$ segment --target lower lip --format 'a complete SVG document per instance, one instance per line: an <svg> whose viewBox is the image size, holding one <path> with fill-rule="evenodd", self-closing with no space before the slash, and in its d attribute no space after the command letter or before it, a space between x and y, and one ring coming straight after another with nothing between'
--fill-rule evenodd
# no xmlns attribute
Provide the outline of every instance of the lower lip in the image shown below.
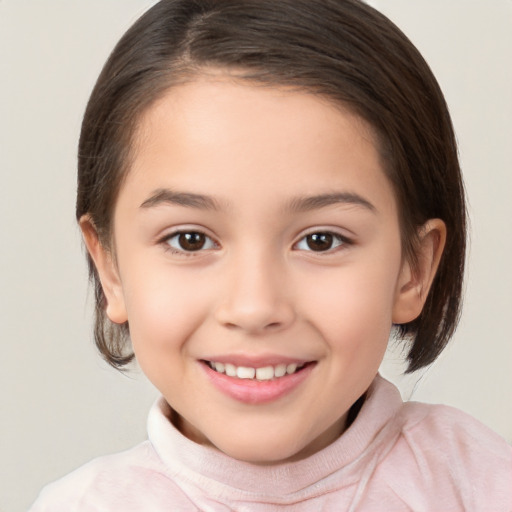
<svg viewBox="0 0 512 512"><path fill-rule="evenodd" d="M238 401L249 404L261 404L274 401L290 393L309 377L316 363L309 363L301 370L293 374L267 381L260 381L252 379L242 379L230 377L225 374L219 373L212 369L205 363L200 363L206 374L214 386L222 392L232 398Z"/></svg>

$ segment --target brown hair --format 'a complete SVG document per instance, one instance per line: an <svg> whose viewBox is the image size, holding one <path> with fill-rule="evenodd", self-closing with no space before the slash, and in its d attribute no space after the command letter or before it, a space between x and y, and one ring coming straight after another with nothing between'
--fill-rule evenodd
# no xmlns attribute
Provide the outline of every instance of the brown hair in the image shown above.
<svg viewBox="0 0 512 512"><path fill-rule="evenodd" d="M358 0L162 0L149 10L129 29L116 46L104 67L92 93L84 116L79 146L77 216L90 215L102 244L108 249L111 241L113 211L119 190L130 165L132 139L141 115L174 84L193 79L207 68L231 70L243 79L259 83L291 86L318 94L350 109L366 120L376 132L386 173L394 188L399 209L404 254L414 263L417 229L429 219L439 218L446 222L448 237L439 268L421 315L412 322L399 326L400 335L408 341L408 371L413 371L432 363L447 344L459 319L465 256L466 220L464 192L451 120L441 91L430 69L417 50L401 31L382 14ZM100 352L110 364L119 368L131 360L128 325L112 325L105 313L105 297L93 263L88 256L91 279L95 285L96 303L95 339Z"/></svg>

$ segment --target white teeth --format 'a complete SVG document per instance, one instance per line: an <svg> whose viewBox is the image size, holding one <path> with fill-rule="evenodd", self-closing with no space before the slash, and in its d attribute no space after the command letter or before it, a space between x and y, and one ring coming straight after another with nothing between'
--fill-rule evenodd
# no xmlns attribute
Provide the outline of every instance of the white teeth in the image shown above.
<svg viewBox="0 0 512 512"><path fill-rule="evenodd" d="M230 377L236 377L237 371L236 373L236 368L234 365L230 364L226 364L225 367L225 373Z"/></svg>
<svg viewBox="0 0 512 512"><path fill-rule="evenodd" d="M271 380L274 376L274 369L271 365L266 367L256 369L256 379L259 380Z"/></svg>
<svg viewBox="0 0 512 512"><path fill-rule="evenodd" d="M292 364L287 365L286 369L286 373L289 374L294 374L297 368L297 364L292 363Z"/></svg>
<svg viewBox="0 0 512 512"><path fill-rule="evenodd" d="M256 371L254 368L242 367L237 367L236 372L236 376L240 379L252 379L255 377Z"/></svg>
<svg viewBox="0 0 512 512"><path fill-rule="evenodd" d="M235 377L241 379L255 379L261 381L267 381L295 373L299 369L301 369L305 364L299 365L295 363L287 364L279 364L275 366L268 366L255 369L255 368L239 366L239 367L229 363L212 362L208 362L210 367L219 373L224 373L230 377Z"/></svg>
<svg viewBox="0 0 512 512"><path fill-rule="evenodd" d="M275 367L274 372L276 378L284 376L286 374L287 366L284 364L280 364Z"/></svg>
<svg viewBox="0 0 512 512"><path fill-rule="evenodd" d="M225 365L222 363L214 363L214 368L217 372L222 373L224 373L225 369Z"/></svg>

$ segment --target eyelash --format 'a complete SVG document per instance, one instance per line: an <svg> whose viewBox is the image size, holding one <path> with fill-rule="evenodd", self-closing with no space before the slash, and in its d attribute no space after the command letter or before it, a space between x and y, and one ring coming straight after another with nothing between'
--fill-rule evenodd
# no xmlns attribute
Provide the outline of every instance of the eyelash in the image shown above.
<svg viewBox="0 0 512 512"><path fill-rule="evenodd" d="M166 249L172 253L180 256L191 257L203 251L217 248L220 246L209 236L199 230L180 230L167 235L159 241ZM299 239L292 247L302 251L323 254L330 254L348 246L353 245L354 241L345 236L335 232L327 230L318 230L306 234ZM196 250L188 250L182 247L173 247L170 242L175 238L181 246L179 237L188 235L190 237L204 237L204 244ZM325 240L319 242L322 243L327 239L327 243L336 244L333 248L332 246L324 250L319 250L299 248L300 244L308 244L308 237L318 237Z"/></svg>
<svg viewBox="0 0 512 512"><path fill-rule="evenodd" d="M179 240L179 237L189 235L204 237L205 244L207 245L206 250L210 249L217 248L218 244L209 236L199 230L189 230L182 230L174 232L162 238L159 242L164 245L165 249L176 255L190 257L206 249L202 246L196 250L188 250L182 247L178 248L172 246L170 242L174 239Z"/></svg>
<svg viewBox="0 0 512 512"><path fill-rule="evenodd" d="M318 230L307 233L303 236L298 242L294 244L294 248L300 246L298 245L303 243L308 244L308 238L312 237L327 238L327 241L337 245L329 247L325 250L316 251L310 248L305 252L310 252L320 254L331 254L336 252L344 247L351 246L354 242L349 238L345 236L335 232L328 230Z"/></svg>

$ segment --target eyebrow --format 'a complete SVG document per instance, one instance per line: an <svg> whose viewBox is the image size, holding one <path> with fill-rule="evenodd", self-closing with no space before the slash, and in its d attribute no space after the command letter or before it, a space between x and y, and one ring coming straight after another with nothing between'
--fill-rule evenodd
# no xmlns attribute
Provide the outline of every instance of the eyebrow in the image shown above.
<svg viewBox="0 0 512 512"><path fill-rule="evenodd" d="M157 189L154 193L139 206L142 208L149 208L158 206L163 204L176 205L206 210L221 210L219 203L214 199L208 196L192 193L175 191L168 189Z"/></svg>
<svg viewBox="0 0 512 512"><path fill-rule="evenodd" d="M305 212L338 204L344 204L362 207L374 213L378 211L373 204L358 194L345 192L338 192L293 198L288 204L285 210L295 212ZM175 205L206 210L218 211L222 209L218 201L212 197L200 194L185 192L174 191L170 189L156 189L153 194L139 206L144 209L158 206L164 204Z"/></svg>
<svg viewBox="0 0 512 512"><path fill-rule="evenodd" d="M373 204L358 194L354 193L342 192L340 193L332 193L300 197L292 199L288 205L288 209L294 212L304 212L322 208L338 204L344 204L356 206L360 206L376 214L377 210Z"/></svg>

